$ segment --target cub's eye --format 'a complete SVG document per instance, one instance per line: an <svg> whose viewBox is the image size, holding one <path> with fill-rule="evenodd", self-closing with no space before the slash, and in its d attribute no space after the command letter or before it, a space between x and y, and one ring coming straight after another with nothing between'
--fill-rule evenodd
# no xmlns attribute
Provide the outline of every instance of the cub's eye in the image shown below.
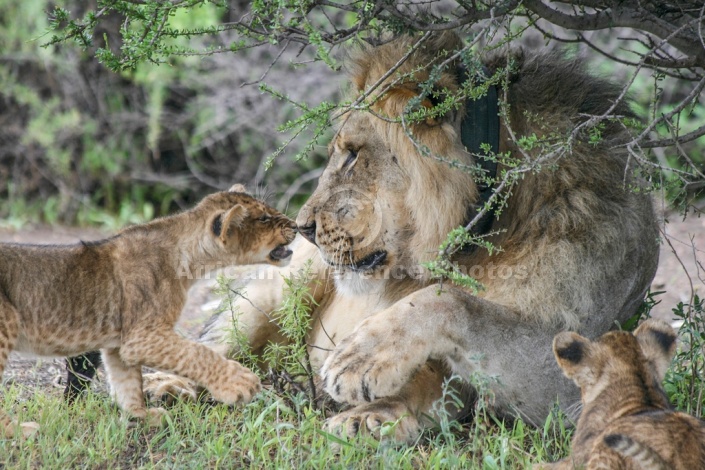
<svg viewBox="0 0 705 470"><path fill-rule="evenodd" d="M266 214L261 216L256 220L261 223L265 223L270 221L272 217Z"/></svg>
<svg viewBox="0 0 705 470"><path fill-rule="evenodd" d="M358 155L357 151L350 149L349 148L349 153L347 158L343 166L343 167L347 167L351 165L356 159Z"/></svg>

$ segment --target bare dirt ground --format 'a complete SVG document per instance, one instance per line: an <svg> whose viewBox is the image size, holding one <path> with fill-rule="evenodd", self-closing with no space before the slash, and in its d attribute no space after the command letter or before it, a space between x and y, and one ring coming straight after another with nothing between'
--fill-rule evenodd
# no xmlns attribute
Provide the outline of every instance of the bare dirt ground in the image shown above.
<svg viewBox="0 0 705 470"><path fill-rule="evenodd" d="M652 312L655 316L668 320L674 319L671 310L678 302L688 302L693 292L701 296L705 294L705 217L690 216L684 220L676 214L670 214L665 217L669 223L662 227L662 238L669 240L662 243L659 268L652 286L652 291L667 291L658 297L661 301ZM41 359L29 358L13 353L3 378L3 382L13 382L25 385L42 386L45 390L49 389L58 394L63 390L65 377L63 358ZM88 241L102 238L111 234L94 229L36 226L17 230L0 228L0 241L7 242L49 244L72 243L82 240ZM201 324L211 314L217 303L210 294L212 281L200 281L190 292L189 299L177 328L189 337L197 336Z"/></svg>

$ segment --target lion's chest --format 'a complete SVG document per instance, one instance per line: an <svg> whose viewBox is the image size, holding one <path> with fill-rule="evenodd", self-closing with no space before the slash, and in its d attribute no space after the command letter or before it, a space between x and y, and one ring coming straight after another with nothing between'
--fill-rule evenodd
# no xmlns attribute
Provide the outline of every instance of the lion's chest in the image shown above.
<svg viewBox="0 0 705 470"><path fill-rule="evenodd" d="M355 330L363 320L387 307L377 296L345 296L338 293L334 293L322 300L315 312L309 342L313 346L309 348L312 364L315 369L320 369L329 354L339 342Z"/></svg>

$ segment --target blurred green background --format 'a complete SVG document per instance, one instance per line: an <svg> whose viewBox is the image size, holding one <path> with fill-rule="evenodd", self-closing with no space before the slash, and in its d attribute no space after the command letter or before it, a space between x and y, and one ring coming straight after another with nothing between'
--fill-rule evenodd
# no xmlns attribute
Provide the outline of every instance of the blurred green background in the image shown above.
<svg viewBox="0 0 705 470"><path fill-rule="evenodd" d="M225 189L237 182L284 210L293 211L311 191L327 149L315 147L305 161L282 157L265 173L262 162L291 136L276 131L279 125L296 116L292 106L260 91L258 84L242 85L257 80L266 72L267 85L284 90L294 100L316 104L324 99L335 100L340 89L340 78L323 64L308 64L305 73L297 73L298 64L308 57L286 57L268 71L278 49L272 47L201 57L175 57L170 64L141 64L134 71L115 74L98 63L93 53L99 46L119 50L121 19L116 14L101 22L92 49L84 51L75 44L46 47L49 16L54 4L47 0L0 0L0 219L6 225L20 225L26 221L116 227L141 221L190 206L208 192ZM173 18L174 24L185 28L209 22L227 21L217 9L204 6ZM77 0L62 4L78 16L96 4ZM294 155L307 143L304 135L286 148L287 156Z"/></svg>

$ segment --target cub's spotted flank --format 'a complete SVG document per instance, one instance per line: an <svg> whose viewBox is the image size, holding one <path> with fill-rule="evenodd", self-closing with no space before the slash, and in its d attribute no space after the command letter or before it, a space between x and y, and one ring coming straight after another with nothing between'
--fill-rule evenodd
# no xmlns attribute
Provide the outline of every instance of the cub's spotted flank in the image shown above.
<svg viewBox="0 0 705 470"><path fill-rule="evenodd" d="M12 350L50 356L73 356L100 348L114 396L120 408L132 417L146 418L151 425L160 422L165 410L159 408L147 409L143 395L141 366L145 365L184 376L207 388L218 401L233 404L249 401L260 388L259 378L235 361L228 360L204 346L181 337L173 330L186 299L188 289L198 276L214 269L233 265L264 263L280 266L288 264L292 253L286 246L295 238L295 224L285 216L243 192L245 188L237 184L229 191L209 195L190 211L126 229L111 238L95 242L61 246L0 244L0 378ZM0 412L0 436L28 435L36 430L36 423L16 423Z"/></svg>
<svg viewBox="0 0 705 470"><path fill-rule="evenodd" d="M573 332L558 333L553 344L556 360L567 377L573 379L581 390L583 409L576 428L571 456L557 463L540 465L535 468L555 469L666 470L684 470L705 469L705 423L687 414L673 411L661 385L676 346L676 335L668 324L656 320L647 320L632 334L628 332L609 332L593 342Z"/></svg>

